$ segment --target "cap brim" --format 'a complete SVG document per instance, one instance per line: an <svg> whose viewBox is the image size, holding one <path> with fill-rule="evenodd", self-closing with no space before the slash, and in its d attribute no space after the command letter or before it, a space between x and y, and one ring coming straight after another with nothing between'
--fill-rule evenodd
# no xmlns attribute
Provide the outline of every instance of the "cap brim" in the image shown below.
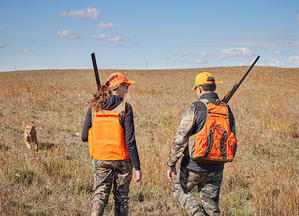
<svg viewBox="0 0 299 216"><path fill-rule="evenodd" d="M129 85L136 83L134 82L136 81L128 80L126 83Z"/></svg>

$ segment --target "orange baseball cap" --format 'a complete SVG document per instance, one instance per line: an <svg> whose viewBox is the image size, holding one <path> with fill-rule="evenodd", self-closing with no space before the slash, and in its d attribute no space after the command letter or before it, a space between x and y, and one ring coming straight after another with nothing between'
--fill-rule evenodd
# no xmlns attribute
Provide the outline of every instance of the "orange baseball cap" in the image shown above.
<svg viewBox="0 0 299 216"><path fill-rule="evenodd" d="M127 83L129 87L130 85L135 83L135 81L129 80L121 73L112 73L108 78L106 82L106 84L109 83L108 86L108 88L110 88L122 83Z"/></svg>
<svg viewBox="0 0 299 216"><path fill-rule="evenodd" d="M205 84L210 84L223 83L223 81L215 81L215 80L214 76L210 73L206 72L201 72L203 73L200 73L196 76L195 81L195 85L192 89L193 91L196 87L197 86Z"/></svg>

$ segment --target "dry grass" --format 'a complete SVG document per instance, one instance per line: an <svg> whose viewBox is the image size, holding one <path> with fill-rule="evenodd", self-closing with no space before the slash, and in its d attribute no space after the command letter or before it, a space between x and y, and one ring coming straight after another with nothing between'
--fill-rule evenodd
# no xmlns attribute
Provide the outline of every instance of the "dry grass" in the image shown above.
<svg viewBox="0 0 299 216"><path fill-rule="evenodd" d="M17 71L0 73L0 202L0 215L88 215L92 191L93 179L87 143L81 141L81 131L91 95L96 89L93 70L44 70L42 71ZM234 162L226 165L220 200L222 215L299 215L299 130L298 126L299 112L299 95L298 91L299 69L264 67L255 67L229 103L235 115L237 127L237 137L239 141L237 156ZM219 80L223 80L224 84L219 84L217 91L221 97L242 77L249 67L233 67L229 68L219 68L160 70L117 70L136 82L129 90L126 100L133 106L135 121L136 137L142 166L143 176L142 183L131 182L130 209L131 215L184 215L180 207L171 195L171 184L166 177L166 164L172 141L184 111L196 97L195 92L191 92L196 74L203 71L211 72ZM22 121L35 121L40 148L37 156L26 148L24 141ZM106 211L106 215L113 215L113 199L111 195ZM103 82L113 70L101 70L100 75Z"/></svg>

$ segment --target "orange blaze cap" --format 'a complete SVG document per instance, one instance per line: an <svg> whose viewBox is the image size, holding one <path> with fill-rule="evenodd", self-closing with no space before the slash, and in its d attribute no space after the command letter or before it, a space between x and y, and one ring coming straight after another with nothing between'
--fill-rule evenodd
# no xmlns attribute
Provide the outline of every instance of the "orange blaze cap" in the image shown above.
<svg viewBox="0 0 299 216"><path fill-rule="evenodd" d="M106 83L109 82L108 88L110 88L122 83L127 83L128 86L130 86L130 85L135 83L135 81L129 80L121 73L112 73L108 78L106 82Z"/></svg>
<svg viewBox="0 0 299 216"><path fill-rule="evenodd" d="M196 87L197 86L205 84L210 84L223 83L223 81L215 81L215 80L214 76L210 73L206 72L201 72L203 73L200 73L196 76L195 81L195 85L192 89L193 91Z"/></svg>

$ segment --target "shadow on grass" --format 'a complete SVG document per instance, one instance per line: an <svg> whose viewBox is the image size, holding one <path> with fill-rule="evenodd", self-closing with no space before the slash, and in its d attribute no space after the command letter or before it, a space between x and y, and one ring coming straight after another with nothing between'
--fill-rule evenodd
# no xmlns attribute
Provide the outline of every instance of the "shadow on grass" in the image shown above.
<svg viewBox="0 0 299 216"><path fill-rule="evenodd" d="M44 143L39 143L39 150L51 150L52 151L56 148L57 148L54 143L50 143L46 142Z"/></svg>

